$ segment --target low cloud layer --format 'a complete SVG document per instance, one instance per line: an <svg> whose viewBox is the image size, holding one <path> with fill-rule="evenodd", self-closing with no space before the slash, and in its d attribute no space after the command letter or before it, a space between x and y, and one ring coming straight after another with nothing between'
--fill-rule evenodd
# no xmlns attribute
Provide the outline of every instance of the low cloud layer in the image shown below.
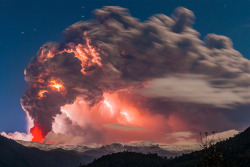
<svg viewBox="0 0 250 167"><path fill-rule="evenodd" d="M32 137L32 135L30 134L23 133L17 132L11 133L1 132L0 135L5 136L3 137L9 138L15 140L16 140L31 141Z"/></svg>
<svg viewBox="0 0 250 167"><path fill-rule="evenodd" d="M205 75L197 74L181 74L177 75L173 75L162 78L154 79L149 83L148 87L143 88L140 90L138 92L149 97L172 99L172 100L199 104L210 105L215 107L226 108L233 108L236 106L244 104L250 104L250 99L249 97L250 93L250 89L245 88L232 85L232 81L230 79L222 78L211 78ZM219 82L224 82L224 84L218 86L216 83Z"/></svg>

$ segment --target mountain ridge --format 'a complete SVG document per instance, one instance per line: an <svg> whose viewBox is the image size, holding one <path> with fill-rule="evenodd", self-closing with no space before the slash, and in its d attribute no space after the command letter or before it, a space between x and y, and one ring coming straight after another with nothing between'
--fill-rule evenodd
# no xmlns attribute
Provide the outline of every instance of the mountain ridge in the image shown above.
<svg viewBox="0 0 250 167"><path fill-rule="evenodd" d="M103 156L102 157L87 165L81 166L82 167L110 167L108 166L117 167L130 167L132 163L133 166L140 167L195 167L193 166L204 167L250 167L250 127L245 130L245 131L238 134L234 137L232 137L224 141L221 141L215 144L207 143L203 144L203 150L193 152L189 154L185 154L179 157L171 158L170 159L164 158L155 154L144 154L132 152L125 152L115 153Z"/></svg>
<svg viewBox="0 0 250 167"><path fill-rule="evenodd" d="M69 145L50 145L32 142L19 141L15 141L7 138L0 135L0 167L34 167L32 166L40 167L46 166L47 167L62 167L79 166L80 163L84 165L91 163L95 159L97 159L103 156L117 153L122 152L133 152L145 155L149 154L149 156L157 154L162 157L166 157L171 158L179 156L183 154L191 155L194 153L188 154L189 153L200 149L199 145L189 145L184 146L176 145L169 145L159 144L151 142L140 142L128 144L119 143L115 143L108 145L100 146L102 145L79 145L75 146Z"/></svg>

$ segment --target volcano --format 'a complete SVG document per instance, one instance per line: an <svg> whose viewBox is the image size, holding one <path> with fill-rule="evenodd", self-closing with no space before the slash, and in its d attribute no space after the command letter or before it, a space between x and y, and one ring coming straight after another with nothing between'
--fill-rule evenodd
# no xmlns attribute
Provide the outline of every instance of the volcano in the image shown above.
<svg viewBox="0 0 250 167"><path fill-rule="evenodd" d="M25 69L25 80L29 85L21 100L21 104L27 116L28 124L28 132L33 135L32 141L44 143L61 144L100 144L105 145L117 142L129 143L136 141L152 141L157 143L184 144L193 144L199 142L198 131L222 131L242 126L241 122L235 120L234 114L247 116L249 112L244 112L248 107L250 102L247 95L249 91L250 61L233 48L233 43L228 37L214 34L208 34L203 42L199 37L199 33L192 27L195 17L193 12L183 7L176 8L171 17L161 14L154 15L146 21L142 22L131 16L127 9L115 6L106 6L93 12L93 20L77 22L64 30L62 41L58 43L52 42L45 43Z"/></svg>

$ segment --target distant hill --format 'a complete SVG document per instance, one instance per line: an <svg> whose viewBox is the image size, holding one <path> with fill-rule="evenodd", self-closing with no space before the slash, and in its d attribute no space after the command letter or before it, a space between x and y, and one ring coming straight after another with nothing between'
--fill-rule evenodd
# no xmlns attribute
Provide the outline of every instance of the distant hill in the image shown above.
<svg viewBox="0 0 250 167"><path fill-rule="evenodd" d="M78 166L81 164L79 163L84 164L84 160L90 158L85 156L81 155L76 152L72 151L67 151L60 149L53 150L49 151L42 151L36 148L29 148L17 143L14 140L8 139L0 135L0 167L73 167Z"/></svg>
<svg viewBox="0 0 250 167"><path fill-rule="evenodd" d="M133 152L118 152L120 153L115 153L108 155L103 156L97 160L96 160L92 163L88 165L84 165L80 167L155 167L162 166L162 165L164 162L164 158L161 157L156 154L150 154L152 153L145 154Z"/></svg>
<svg viewBox="0 0 250 167"><path fill-rule="evenodd" d="M233 138L218 143L211 149L205 150L209 153L208 156L203 156L205 155L204 151L198 151L188 154L192 150L197 150L198 146L182 146L160 145L150 142L143 142L131 144L114 143L114 144L103 146L83 146L47 145L39 143L26 142L18 141L19 143L13 140L4 137L0 135L0 167L76 167L81 164L90 167L103 167L107 166L116 167L116 166L123 167L129 166L130 167L142 166L144 167L151 166L155 167L160 166L182 167L183 166L201 166L206 163L213 162L214 159L210 157L214 152L214 148L217 157L223 154L223 162L220 158L216 159L216 164L223 163L230 166L249 166L250 152L249 154L250 142L250 128ZM174 158L169 157L173 157L178 156L183 153L187 153L185 155ZM95 159L97 159L93 163L86 165ZM165 156L169 158L162 158Z"/></svg>
<svg viewBox="0 0 250 167"><path fill-rule="evenodd" d="M104 155L126 151L144 153L149 153L147 152L156 153L162 156L173 157L178 156L184 153L189 153L200 148L198 145L189 146L159 145L155 143L149 142L141 142L129 144L115 143L109 145L101 146L74 145L50 145L39 143L34 142L16 141L6 138L0 135L0 167L64 167L76 167L82 164L87 164L91 162L95 159L99 158Z"/></svg>
<svg viewBox="0 0 250 167"><path fill-rule="evenodd" d="M161 157L156 154L146 154L131 152L114 153L109 155L106 155L102 157L87 165L81 167L111 167L109 166L116 167L196 167L194 166L203 167L250 167L250 126L249 128L232 138L230 138L224 141L219 142L209 148L205 148L204 150L195 152L178 157L169 159Z"/></svg>
<svg viewBox="0 0 250 167"><path fill-rule="evenodd" d="M130 152L134 152L143 153L145 154L149 152L153 153L157 153L160 157L161 156L173 157L182 155L184 152L185 154L198 150L200 150L200 146L199 144L189 145L171 145L159 144L152 142L147 141L145 142L139 142L128 144L119 143L115 143L108 145L55 145L51 145L33 142L21 141L15 141L24 146L37 148L41 150L47 151L57 149L59 148L65 150L69 150L74 151L93 157L93 160L107 154L122 152L126 151Z"/></svg>
<svg viewBox="0 0 250 167"><path fill-rule="evenodd" d="M207 167L213 166L218 167L216 166L227 167L250 167L250 127L245 130L245 131L240 133L234 137L232 137L226 140L219 142L207 149L206 149L181 156L170 161L169 160L167 164L174 167L191 166L189 167L198 166L209 166Z"/></svg>

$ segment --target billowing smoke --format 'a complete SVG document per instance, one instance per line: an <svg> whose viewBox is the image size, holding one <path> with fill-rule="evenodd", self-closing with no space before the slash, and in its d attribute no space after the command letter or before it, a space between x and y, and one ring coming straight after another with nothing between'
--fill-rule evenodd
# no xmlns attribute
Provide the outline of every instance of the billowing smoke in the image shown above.
<svg viewBox="0 0 250 167"><path fill-rule="evenodd" d="M47 43L42 46L35 57L25 70L25 79L29 86L21 100L22 106L34 122L34 127L30 130L36 141L40 141L47 135L46 140L54 142L63 135L70 134L76 138L77 143L107 143L119 140L127 141L144 140L153 140L161 138L160 142L166 142L168 137L160 137L175 131L190 131L188 136L192 136L198 128L211 129L225 129L234 126L237 121L230 120L224 113L229 109L231 114L234 108L250 105L250 61L244 58L238 51L234 50L230 39L224 36L212 34L208 34L203 42L199 37L199 33L191 27L195 17L192 11L181 7L176 9L171 17L161 14L155 15L143 23L131 16L126 9L118 7L106 7L94 11L94 20L74 23L64 31L64 41L60 43ZM108 109L113 117L108 119L100 117ZM40 135L39 139L35 139L34 133ZM106 137L113 133L117 134L112 137ZM135 137L140 130L140 136ZM68 143L63 140L58 143ZM79 136L85 139L80 141ZM123 132L127 138L125 140Z"/></svg>

